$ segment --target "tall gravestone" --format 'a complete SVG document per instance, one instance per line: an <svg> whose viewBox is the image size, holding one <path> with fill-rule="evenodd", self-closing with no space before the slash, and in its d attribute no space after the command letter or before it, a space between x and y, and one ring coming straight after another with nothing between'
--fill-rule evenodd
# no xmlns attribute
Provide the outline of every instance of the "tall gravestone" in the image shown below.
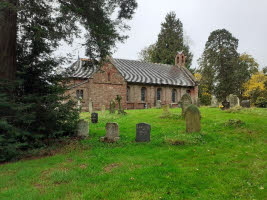
<svg viewBox="0 0 267 200"><path fill-rule="evenodd" d="M156 108L160 109L161 107L161 102L162 101L158 100L156 102Z"/></svg>
<svg viewBox="0 0 267 200"><path fill-rule="evenodd" d="M113 114L115 113L116 107L116 103L114 99L110 101L110 113Z"/></svg>
<svg viewBox="0 0 267 200"><path fill-rule="evenodd" d="M187 94L185 94L181 97L181 101L182 113L183 117L185 113L185 111L189 105L190 106L192 103L192 99L190 95L186 93Z"/></svg>
<svg viewBox="0 0 267 200"><path fill-rule="evenodd" d="M241 106L246 108L250 108L250 100L242 100L241 102Z"/></svg>
<svg viewBox="0 0 267 200"><path fill-rule="evenodd" d="M186 129L186 132L189 133L196 132L200 132L201 128L200 119L201 121L201 115L199 110L197 106L193 105L189 105L191 106L188 106L185 112Z"/></svg>
<svg viewBox="0 0 267 200"><path fill-rule="evenodd" d="M92 113L91 116L91 122L94 123L98 123L98 113Z"/></svg>
<svg viewBox="0 0 267 200"><path fill-rule="evenodd" d="M227 100L230 104L230 108L238 106L240 106L240 101L238 97L237 96L237 95L230 94L227 98Z"/></svg>
<svg viewBox="0 0 267 200"><path fill-rule="evenodd" d="M150 140L151 126L149 124L145 123L140 123L136 125L136 142L150 142Z"/></svg>
<svg viewBox="0 0 267 200"><path fill-rule="evenodd" d="M106 127L106 134L105 136L100 138L100 141L105 142L112 142L110 143L118 141L120 139L119 134L119 127L117 123L107 123L105 129Z"/></svg>
<svg viewBox="0 0 267 200"><path fill-rule="evenodd" d="M90 97L88 105L89 109L89 113L93 113L93 103L91 98Z"/></svg>
<svg viewBox="0 0 267 200"><path fill-rule="evenodd" d="M219 105L217 98L213 95L211 101L211 107L218 107Z"/></svg>
<svg viewBox="0 0 267 200"><path fill-rule="evenodd" d="M105 113L106 108L105 105L102 105L101 110L102 115L106 114Z"/></svg>
<svg viewBox="0 0 267 200"><path fill-rule="evenodd" d="M77 127L77 136L80 137L84 138L88 137L89 133L89 123L86 121L82 119L80 120L79 121Z"/></svg>

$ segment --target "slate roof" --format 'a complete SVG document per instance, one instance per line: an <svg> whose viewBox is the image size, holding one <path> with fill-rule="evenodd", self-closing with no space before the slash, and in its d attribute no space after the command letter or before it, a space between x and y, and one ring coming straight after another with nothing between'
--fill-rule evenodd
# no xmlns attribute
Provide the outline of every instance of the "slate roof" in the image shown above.
<svg viewBox="0 0 267 200"><path fill-rule="evenodd" d="M164 85L187 86L193 86L197 85L194 77L189 70L184 67L180 67L176 66L161 64L156 64L140 61L121 59L116 59L110 58L111 63L115 66L127 82L132 83L154 84L159 85ZM69 77L80 78L88 79L96 72L98 71L98 67L92 65L85 67L86 63L90 63L85 59L79 59L70 67L69 72Z"/></svg>

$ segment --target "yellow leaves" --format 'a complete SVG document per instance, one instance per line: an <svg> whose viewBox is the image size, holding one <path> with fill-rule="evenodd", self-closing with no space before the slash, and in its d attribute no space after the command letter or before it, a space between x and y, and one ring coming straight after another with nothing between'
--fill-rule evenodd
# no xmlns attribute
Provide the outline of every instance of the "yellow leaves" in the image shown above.
<svg viewBox="0 0 267 200"><path fill-rule="evenodd" d="M195 73L194 75L197 81L200 81L202 77L203 76L199 73Z"/></svg>
<svg viewBox="0 0 267 200"><path fill-rule="evenodd" d="M254 74L253 74L250 80L243 85L244 91L245 89L243 96L248 97L250 96L251 92L257 89L258 87L260 91L263 91L264 89L264 82L267 81L267 76L264 75L263 72L258 72Z"/></svg>

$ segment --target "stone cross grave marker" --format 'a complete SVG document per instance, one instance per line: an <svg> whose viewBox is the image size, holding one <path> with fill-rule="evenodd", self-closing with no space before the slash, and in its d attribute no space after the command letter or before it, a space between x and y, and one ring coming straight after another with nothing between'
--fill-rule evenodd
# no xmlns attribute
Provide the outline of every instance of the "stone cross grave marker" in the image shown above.
<svg viewBox="0 0 267 200"><path fill-rule="evenodd" d="M151 127L150 124L144 123L140 123L136 125L136 142L150 142Z"/></svg>
<svg viewBox="0 0 267 200"><path fill-rule="evenodd" d="M105 136L100 138L100 141L105 142L112 142L110 143L118 141L120 139L119 134L119 127L117 123L107 123L105 129L106 127L106 134Z"/></svg>
<svg viewBox="0 0 267 200"><path fill-rule="evenodd" d="M88 105L89 109L89 113L93 113L93 103L91 98L90 97Z"/></svg>
<svg viewBox="0 0 267 200"><path fill-rule="evenodd" d="M80 137L85 138L89 136L89 123L86 121L82 119L80 121L79 119L77 130L77 136Z"/></svg>
<svg viewBox="0 0 267 200"><path fill-rule="evenodd" d="M222 102L222 106L224 106L220 109L225 110L230 108L230 102L229 102L225 100L225 101Z"/></svg>
<svg viewBox="0 0 267 200"><path fill-rule="evenodd" d="M192 99L190 95L186 93L186 94L183 95L181 99L182 114L184 117L185 111L186 109L188 109L186 108L192 104Z"/></svg>
<svg viewBox="0 0 267 200"><path fill-rule="evenodd" d="M98 113L92 113L91 116L91 122L94 123L98 123Z"/></svg>
<svg viewBox="0 0 267 200"><path fill-rule="evenodd" d="M200 122L201 116L200 112L197 106L193 105L189 105L191 106L188 106L185 112L186 129L186 132L189 133L196 132L200 132L201 128Z"/></svg>

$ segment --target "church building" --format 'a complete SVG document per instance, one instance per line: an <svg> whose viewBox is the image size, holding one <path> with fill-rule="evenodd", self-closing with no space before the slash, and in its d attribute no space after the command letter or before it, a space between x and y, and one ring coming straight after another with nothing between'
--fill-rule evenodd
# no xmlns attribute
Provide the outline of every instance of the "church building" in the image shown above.
<svg viewBox="0 0 267 200"><path fill-rule="evenodd" d="M176 55L175 61L175 65L155 64L141 61L121 59L109 58L106 63L99 67L85 65L90 61L80 58L70 67L71 71L69 75L70 81L68 91L65 93L73 98L81 99L81 106L83 111L89 111L89 100L93 102L93 110L100 110L103 105L107 108L109 108L111 100L115 99L118 94L122 97L121 104L124 109L138 109L151 108L156 106L157 101L161 101L161 105L169 104L173 107L178 107L182 95L186 93L190 94L194 103L197 103L198 93L198 88L197 83L193 75L185 66L185 57L183 53Z"/></svg>

